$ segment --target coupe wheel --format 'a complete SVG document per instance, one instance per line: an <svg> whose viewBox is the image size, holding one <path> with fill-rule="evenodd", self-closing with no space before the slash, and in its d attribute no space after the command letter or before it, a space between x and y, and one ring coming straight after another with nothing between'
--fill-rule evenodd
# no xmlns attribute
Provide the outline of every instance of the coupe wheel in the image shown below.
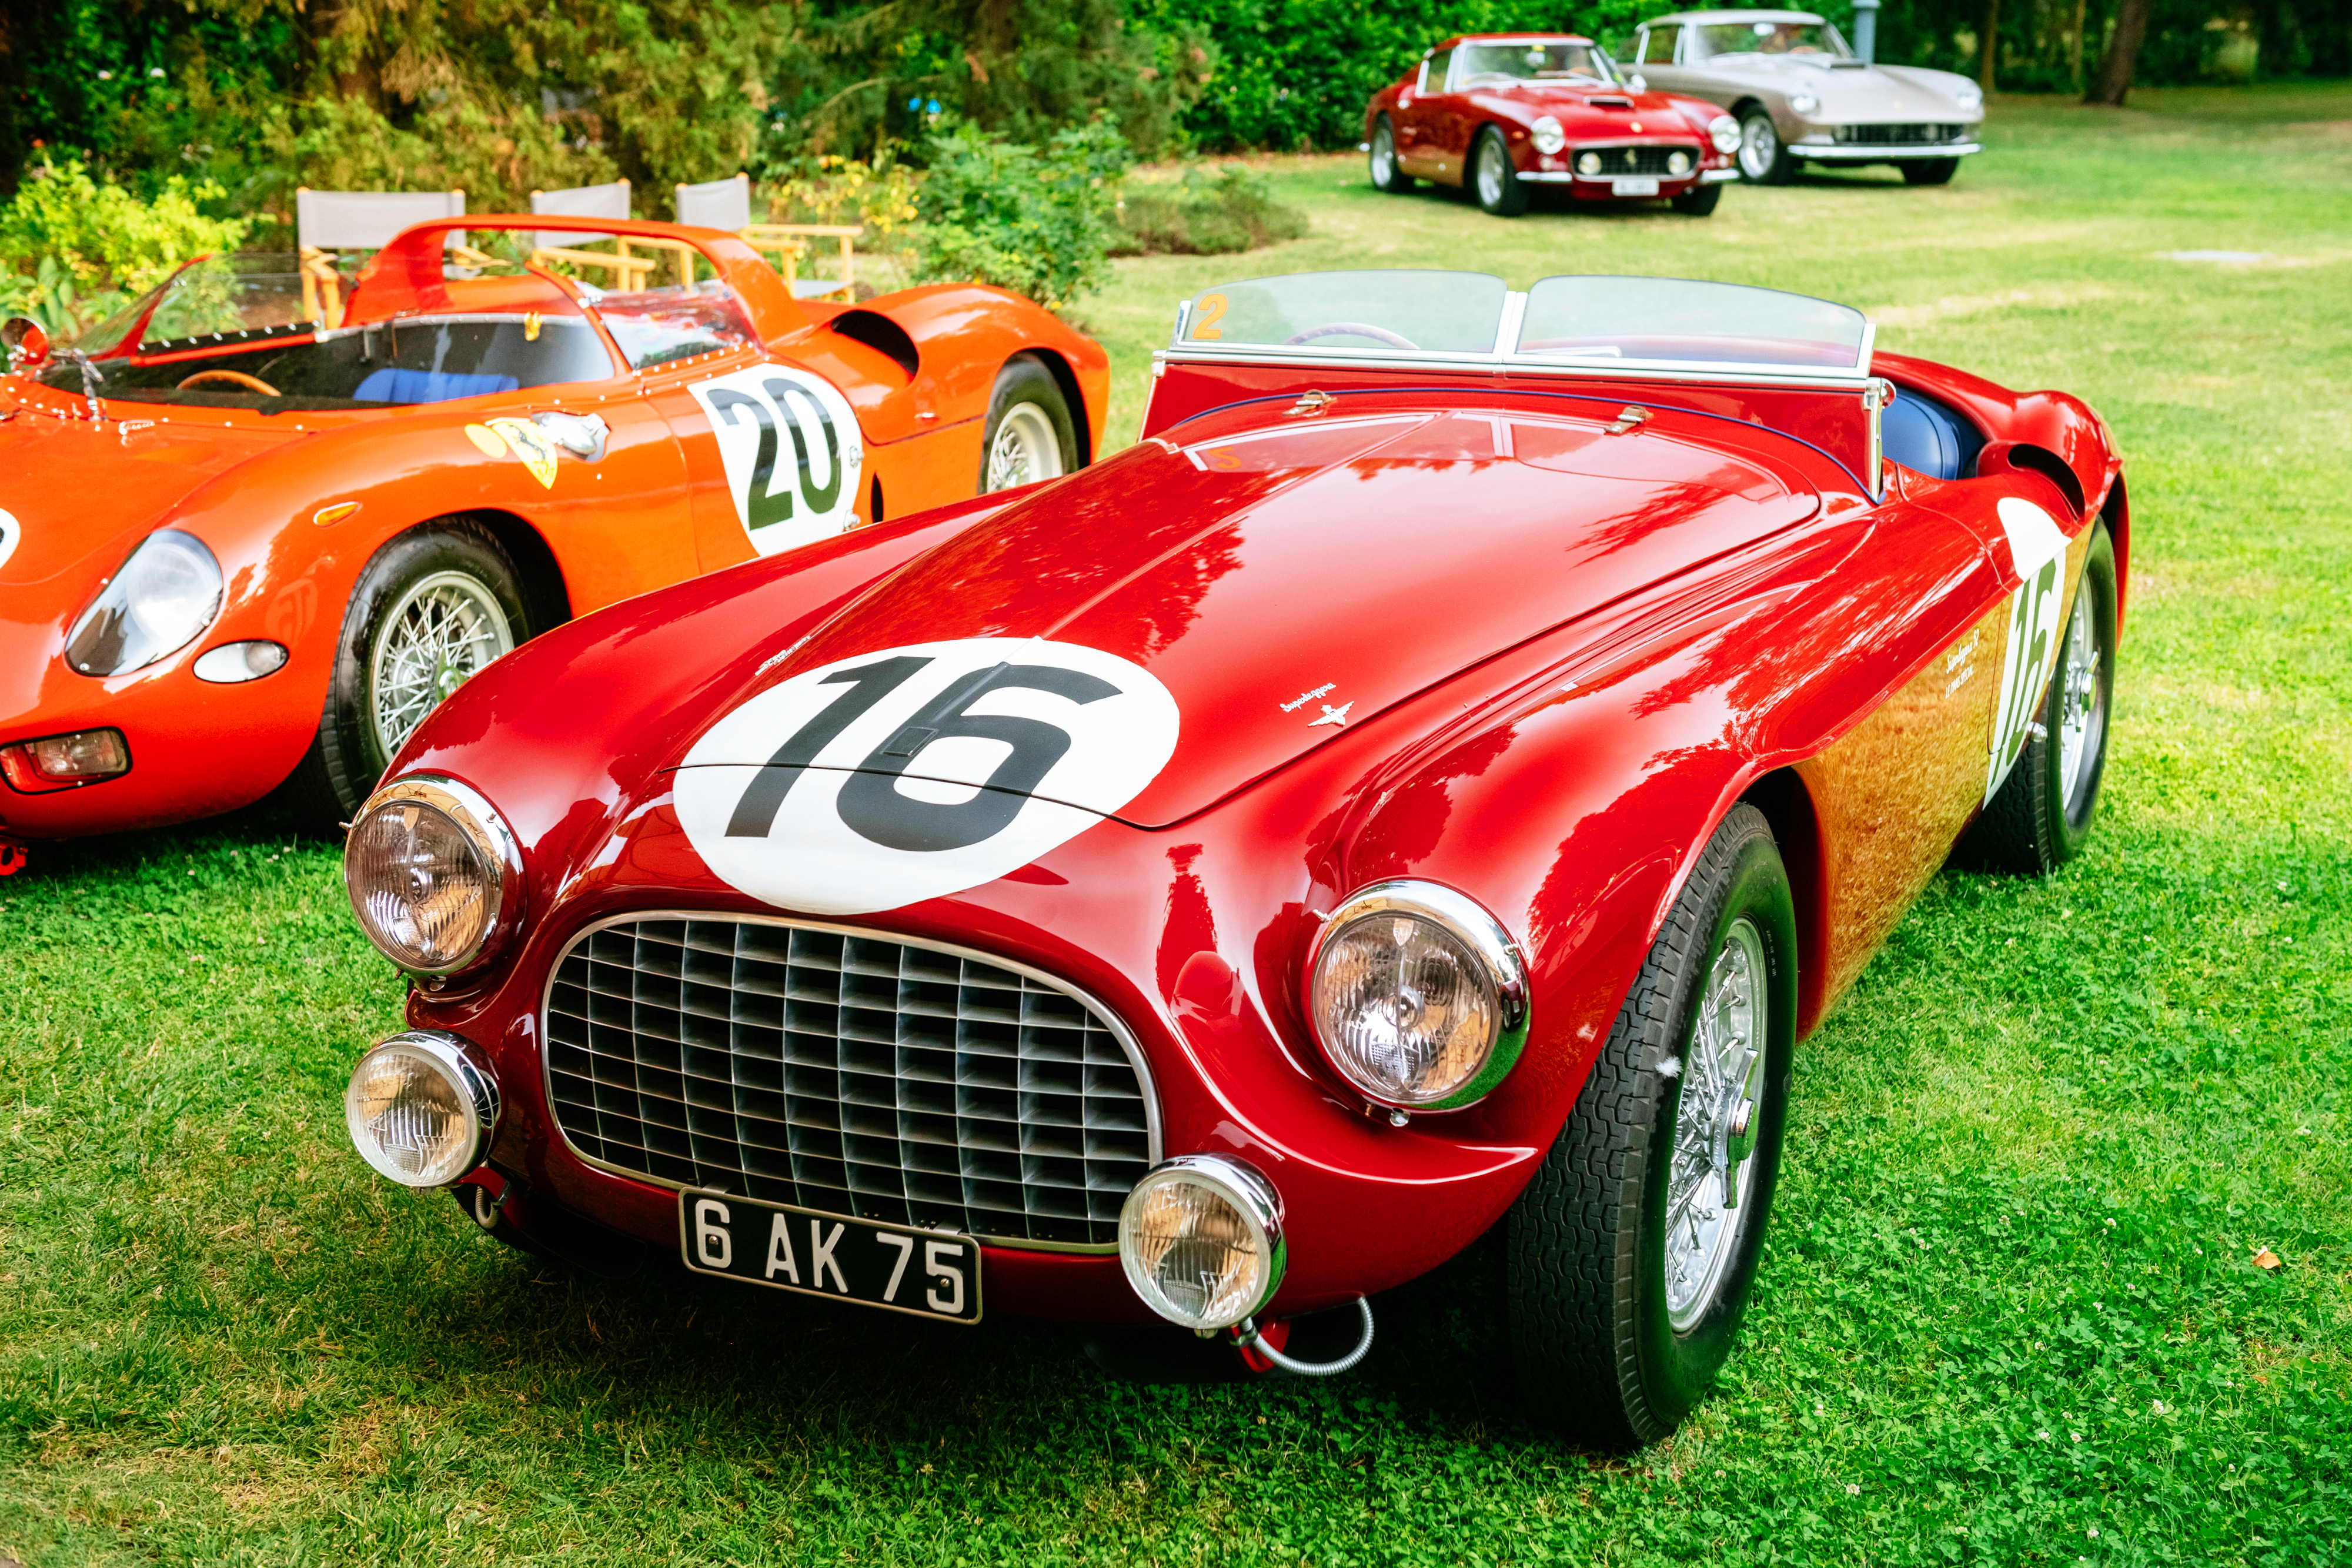
<svg viewBox="0 0 2352 1568"><path fill-rule="evenodd" d="M2079 589L2061 637L2061 647L2037 727L1968 836L1962 858L1985 869L2031 875L2046 874L2078 852L2087 840L2102 779L2113 693L2116 642L2116 570L2112 541L2104 524L2095 525Z"/></svg>
<svg viewBox="0 0 2352 1568"><path fill-rule="evenodd" d="M1720 203L1723 188L1720 183L1695 186L1671 199L1671 205L1675 212L1687 215L1703 217L1713 214Z"/></svg>
<svg viewBox="0 0 2352 1568"><path fill-rule="evenodd" d="M1589 1446L1621 1448L1665 1437L1704 1393L1733 1347L1752 1283L1774 1188L1786 1113L1797 993L1793 903L1785 869L1765 817L1751 805L1736 807L1708 842L1644 963L1568 1122L1507 1218L1508 1313L1518 1381L1534 1414Z"/></svg>
<svg viewBox="0 0 2352 1568"><path fill-rule="evenodd" d="M1009 361L995 382L985 431L980 491L988 493L1058 477L1082 465L1074 424L1061 385L1042 362L1025 353Z"/></svg>
<svg viewBox="0 0 2352 1568"><path fill-rule="evenodd" d="M1743 178L1751 183L1785 184L1793 179L1798 161L1782 143L1769 112L1761 108L1750 108L1741 119L1741 139L1736 160Z"/></svg>
<svg viewBox="0 0 2352 1568"><path fill-rule="evenodd" d="M1956 159L1941 159L1930 161L1912 161L1898 165L1906 184L1916 186L1938 186L1949 183L1957 172L1959 161Z"/></svg>
<svg viewBox="0 0 2352 1568"><path fill-rule="evenodd" d="M1396 153L1393 126L1384 115L1376 124L1370 139L1369 163L1371 183L1377 190L1391 193L1403 193L1412 191L1415 183L1414 178L1402 172Z"/></svg>
<svg viewBox="0 0 2352 1568"><path fill-rule="evenodd" d="M1525 213L1528 203L1528 188L1519 179L1502 133L1492 126L1480 131L1472 156L1474 194L1484 211L1494 215L1514 217Z"/></svg>
<svg viewBox="0 0 2352 1568"><path fill-rule="evenodd" d="M382 548L365 568L348 604L318 736L290 785L312 809L347 820L361 804L416 726L458 685L542 628L532 622L519 571L489 529L462 518L447 518L401 535Z"/></svg>

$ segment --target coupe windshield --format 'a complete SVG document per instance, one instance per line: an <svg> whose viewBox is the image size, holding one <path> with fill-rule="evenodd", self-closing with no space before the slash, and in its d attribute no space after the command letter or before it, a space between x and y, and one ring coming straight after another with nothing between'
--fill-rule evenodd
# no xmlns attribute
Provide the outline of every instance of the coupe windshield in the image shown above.
<svg viewBox="0 0 2352 1568"><path fill-rule="evenodd" d="M1606 57L1587 42L1569 39L1535 39L1466 43L1459 47L1454 64L1454 85L1461 88L1507 86L1528 80L1581 81L1608 84L1615 81Z"/></svg>
<svg viewBox="0 0 2352 1568"><path fill-rule="evenodd" d="M1834 58L1853 57L1847 45L1833 26L1822 21L1759 20L1746 22L1703 25L1691 27L1691 47L1694 59L1726 55L1784 55Z"/></svg>
<svg viewBox="0 0 2352 1568"><path fill-rule="evenodd" d="M1508 290L1503 279L1485 275L1449 271L1369 270L1307 273L1237 282L1206 289L1190 302L1179 332L1178 346L1287 348L1363 356L1401 350L1453 353L1492 353Z"/></svg>

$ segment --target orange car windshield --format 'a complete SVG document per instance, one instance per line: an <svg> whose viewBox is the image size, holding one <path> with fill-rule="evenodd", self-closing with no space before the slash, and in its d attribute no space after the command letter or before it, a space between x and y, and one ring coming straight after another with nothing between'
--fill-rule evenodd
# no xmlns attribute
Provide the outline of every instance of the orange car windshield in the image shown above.
<svg viewBox="0 0 2352 1568"><path fill-rule="evenodd" d="M738 297L724 282L713 277L690 287L682 285L625 292L583 290L634 370L716 350L758 345L758 338Z"/></svg>

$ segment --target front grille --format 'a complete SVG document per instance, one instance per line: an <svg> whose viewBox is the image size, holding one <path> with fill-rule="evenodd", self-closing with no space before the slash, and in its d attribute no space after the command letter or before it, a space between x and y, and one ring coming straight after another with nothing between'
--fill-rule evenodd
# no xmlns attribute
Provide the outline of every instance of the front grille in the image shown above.
<svg viewBox="0 0 2352 1568"><path fill-rule="evenodd" d="M1646 144L1631 146L1601 147L1580 147L1573 152L1570 166L1586 178L1601 179L1640 176L1686 177L1696 171L1702 162L1698 149L1694 146ZM1670 174L1667 160L1679 151L1686 159L1683 176ZM1583 162L1587 155L1596 156L1601 161L1599 169L1587 171Z"/></svg>
<svg viewBox="0 0 2352 1568"><path fill-rule="evenodd" d="M1835 127L1835 141L1842 145L1890 146L1947 144L1963 140L1966 127L1957 125L1934 124L1859 124Z"/></svg>
<svg viewBox="0 0 2352 1568"><path fill-rule="evenodd" d="M783 922L661 914L592 927L567 948L548 990L545 1023L550 1103L563 1134L588 1159L625 1173L902 1225L951 1229L1012 1242L1108 1248L1123 1200L1154 1159L1150 1103L1139 1064L1108 1016L1055 982L971 954L889 936Z"/></svg>

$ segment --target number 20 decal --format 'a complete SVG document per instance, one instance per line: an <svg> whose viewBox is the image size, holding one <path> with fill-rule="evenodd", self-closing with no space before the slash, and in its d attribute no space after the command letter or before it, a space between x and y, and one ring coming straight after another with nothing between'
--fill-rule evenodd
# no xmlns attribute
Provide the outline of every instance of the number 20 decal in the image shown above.
<svg viewBox="0 0 2352 1568"><path fill-rule="evenodd" d="M1026 864L1134 799L1164 766L1175 747L1180 719L1174 699L1152 674L1121 657L1079 644L1028 639L971 639L892 648L805 671L754 696L719 720L692 747L676 776L675 806L689 841L713 873L736 888L777 906L814 914L854 914L893 908L981 884Z"/></svg>
<svg viewBox="0 0 2352 1568"><path fill-rule="evenodd" d="M767 364L695 384L689 389L711 423L734 507L755 549L764 556L838 533L855 519L863 465L862 438L853 412L843 394L826 381L804 371Z"/></svg>

